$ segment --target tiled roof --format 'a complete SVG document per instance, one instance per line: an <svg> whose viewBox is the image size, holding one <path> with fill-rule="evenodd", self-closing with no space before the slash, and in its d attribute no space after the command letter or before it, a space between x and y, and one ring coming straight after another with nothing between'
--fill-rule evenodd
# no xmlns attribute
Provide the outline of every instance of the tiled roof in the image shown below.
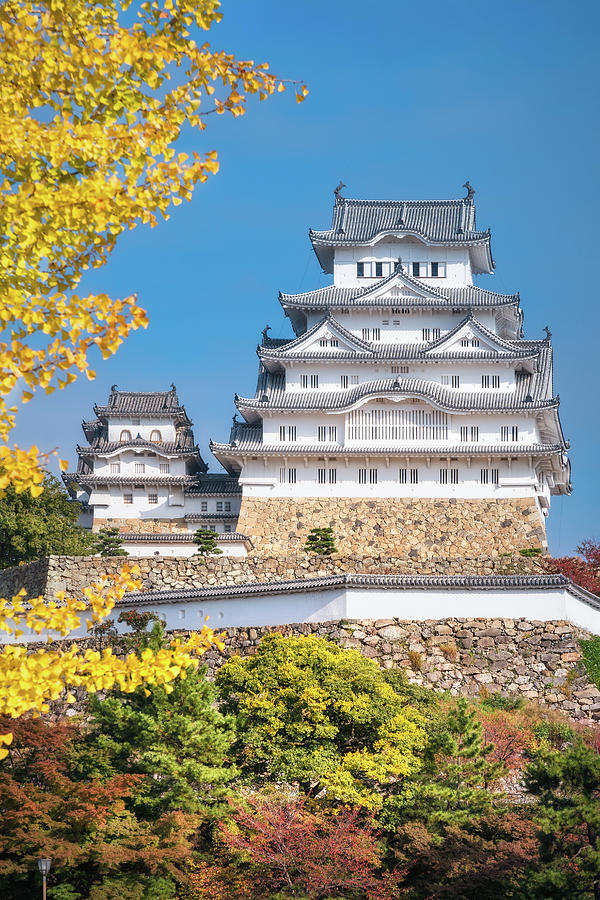
<svg viewBox="0 0 600 900"><path fill-rule="evenodd" d="M436 590L442 589L453 590L551 590L562 587L588 605L600 610L600 598L579 587L563 575L444 576L378 575L345 573L336 575L286 581L275 581L237 585L201 587L181 590L143 592L125 595L120 604L161 603L267 595L272 594L310 592L340 587Z"/></svg>
<svg viewBox="0 0 600 900"><path fill-rule="evenodd" d="M188 419L184 408L180 403L174 386L168 391L158 392L120 391L113 385L107 406L95 406L94 411L100 417L139 415Z"/></svg>
<svg viewBox="0 0 600 900"><path fill-rule="evenodd" d="M463 455L470 456L507 455L514 456L535 455L549 455L565 451L568 447L568 443L546 444L542 443L520 444L451 444L444 442L429 445L375 444L363 444L359 446L319 443L263 443L261 440L239 441L232 444L211 442L212 453L259 453L290 456L297 455L337 456L341 457L368 455L418 456L431 455L455 456Z"/></svg>
<svg viewBox="0 0 600 900"><path fill-rule="evenodd" d="M242 490L237 478L229 475L213 474L208 473L206 476L201 476L195 479L193 484L186 488L186 494L194 496L210 496L233 495L241 495Z"/></svg>
<svg viewBox="0 0 600 900"><path fill-rule="evenodd" d="M151 442L139 437L131 441L118 442L100 441L94 446L77 446L77 453L82 456L99 456L129 449L143 449L155 451L158 455L162 454L171 455L194 455L199 454L199 447L189 440L182 444L178 442Z"/></svg>
<svg viewBox="0 0 600 900"><path fill-rule="evenodd" d="M493 307L519 304L519 293L508 295L487 290L476 285L466 285L458 287L438 287L404 273L395 272L386 278L380 279L364 287L343 288L332 285L311 291L297 294L287 294L280 291L279 300L283 307L293 307L308 309L373 306L377 308L385 308L393 306L420 307L464 307ZM387 284L391 286L398 279L408 286L414 287L422 296L389 297L381 294L381 288Z"/></svg>
<svg viewBox="0 0 600 900"><path fill-rule="evenodd" d="M105 476L70 472L63 474L63 481L67 482L84 484L91 487L98 487L114 485L125 485L144 484L144 486L165 485L193 485L200 476L192 475L161 474L154 475L143 473L135 475L127 475L113 474Z"/></svg>
<svg viewBox="0 0 600 900"><path fill-rule="evenodd" d="M378 234L391 231L410 232L424 236L430 241L444 243L457 241L468 242L483 240L489 237L489 231L483 232L476 230L474 203L462 199L438 201L416 201L362 200L345 198L334 204L331 228L323 231L311 230L311 239L327 242L361 243L369 241Z"/></svg>
<svg viewBox="0 0 600 900"><path fill-rule="evenodd" d="M204 513L186 513L184 516L184 520L189 522L200 521L222 521L237 520L240 514L236 512L230 512L226 513L222 512L214 512L212 513L206 512Z"/></svg>
<svg viewBox="0 0 600 900"><path fill-rule="evenodd" d="M235 401L239 410L291 411L298 410L310 411L331 410L345 411L358 402L371 396L400 393L416 398L422 398L449 412L474 411L528 411L558 406L558 398L549 397L551 373L546 371L547 366L542 365L539 372L520 378L514 391L487 390L463 391L420 378L402 377L382 379L366 382L349 388L329 391L325 390L309 390L287 391L276 388L254 398L243 398L236 395Z"/></svg>
<svg viewBox="0 0 600 900"><path fill-rule="evenodd" d="M194 532L170 532L168 533L121 533L120 537L124 543L193 543L194 536ZM215 537L217 542L250 541L249 537L238 532L225 532L219 533L215 532Z"/></svg>
<svg viewBox="0 0 600 900"><path fill-rule="evenodd" d="M362 341L344 328L331 316L324 317L302 336L281 344L276 348L258 347L257 351L260 359L265 361L290 359L314 361L319 360L349 361L402 360L420 361L473 360L493 360L504 361L508 359L529 358L536 356L540 349L548 344L544 341L509 341L492 332L471 314L457 322L455 327L433 342L391 343ZM448 341L465 326L470 323L486 339L503 349L491 351L458 350L445 353L443 357L434 357L429 353ZM358 350L304 350L302 345L327 322L331 323L331 330L338 332L350 342L358 347Z"/></svg>

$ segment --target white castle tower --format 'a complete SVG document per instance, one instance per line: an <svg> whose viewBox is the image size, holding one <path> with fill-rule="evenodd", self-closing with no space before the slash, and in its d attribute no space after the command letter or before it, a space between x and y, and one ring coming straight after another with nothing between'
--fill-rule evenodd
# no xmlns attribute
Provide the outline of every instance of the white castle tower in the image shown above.
<svg viewBox="0 0 600 900"><path fill-rule="evenodd" d="M474 277L494 273L489 231L477 230L472 188L467 182L465 199L438 201L372 201L345 199L337 188L331 229L309 232L313 248L324 271L334 277L331 285L301 294L280 294L279 300L294 330L295 339L270 339L267 327L258 350L259 374L255 396L234 398L244 422L234 424L228 443L211 443L211 450L231 475L238 477L243 492L238 530L251 536L256 550L282 552L301 548L311 527L332 526L341 550L363 554L378 551L415 556L492 556L528 547L546 548L544 524L552 495L570 493L570 470L553 385L550 331L542 341L524 339L519 294L502 295L474 283Z"/></svg>
<svg viewBox="0 0 600 900"><path fill-rule="evenodd" d="M97 530L104 526L117 526L123 534L123 545L132 555L192 555L196 549L191 537L199 527L216 531L222 552L244 556L250 545L248 539L235 531L240 503L240 489L236 478L222 474L209 474L194 439L192 423L179 399L174 384L170 390L155 392L119 391L114 384L106 405L94 406L95 420L82 423L87 444L76 448L79 459L77 471L63 476L71 495L82 503L82 524Z"/></svg>

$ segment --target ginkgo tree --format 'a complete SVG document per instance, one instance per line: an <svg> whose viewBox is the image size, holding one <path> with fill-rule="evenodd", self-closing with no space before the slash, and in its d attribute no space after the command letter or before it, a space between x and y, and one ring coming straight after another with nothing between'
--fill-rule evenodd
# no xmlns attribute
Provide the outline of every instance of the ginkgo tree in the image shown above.
<svg viewBox="0 0 600 900"><path fill-rule="evenodd" d="M217 153L203 145L189 155L176 151L181 133L194 128L200 133L221 114L243 115L249 94L262 99L286 89L286 82L271 74L267 64L241 60L210 45L203 37L222 18L218 0L80 0L3 0L0 11L0 493L10 485L16 490L40 494L47 457L36 447L24 449L10 443L19 405L41 390L50 393L71 383L81 373L94 377L89 354L96 349L102 358L110 357L132 330L147 326L147 316L134 295L119 299L100 293L77 293L84 271L104 265L123 231L169 218L170 208L190 199L195 186L219 170ZM7 687L11 700L0 700L0 711L18 716L27 709L40 710L56 692L61 666L74 657L42 650L38 668L30 671L36 691L23 690L19 701L15 671L23 675L24 656L12 646L0 654L0 693ZM137 587L131 569L119 584L94 588L100 598ZM18 617L22 596L5 600L0 615L5 626L18 630L19 621L6 625L11 613ZM120 678L115 660L101 670L103 687ZM299 102L308 94L304 83L290 82ZM163 666L161 678L176 677L182 665ZM75 674L83 686L93 686L94 674ZM195 659L207 641L189 652ZM61 599L63 608L80 601Z"/></svg>

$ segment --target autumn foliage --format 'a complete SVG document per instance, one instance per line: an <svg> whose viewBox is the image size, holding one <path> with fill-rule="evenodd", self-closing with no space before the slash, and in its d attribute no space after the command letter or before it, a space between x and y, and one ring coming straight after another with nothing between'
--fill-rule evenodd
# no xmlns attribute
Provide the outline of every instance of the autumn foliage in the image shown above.
<svg viewBox="0 0 600 900"><path fill-rule="evenodd" d="M600 595L600 541L588 539L582 542L577 548L578 556L569 557L545 558L540 561L547 572L565 575L583 588L595 594Z"/></svg>

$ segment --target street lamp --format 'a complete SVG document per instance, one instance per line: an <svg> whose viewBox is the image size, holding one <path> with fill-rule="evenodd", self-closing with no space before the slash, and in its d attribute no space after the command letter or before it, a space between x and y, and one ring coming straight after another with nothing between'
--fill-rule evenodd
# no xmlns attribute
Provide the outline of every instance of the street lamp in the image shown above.
<svg viewBox="0 0 600 900"><path fill-rule="evenodd" d="M42 858L38 860L38 867L43 879L43 900L46 900L46 879L51 867L51 859L46 858Z"/></svg>

